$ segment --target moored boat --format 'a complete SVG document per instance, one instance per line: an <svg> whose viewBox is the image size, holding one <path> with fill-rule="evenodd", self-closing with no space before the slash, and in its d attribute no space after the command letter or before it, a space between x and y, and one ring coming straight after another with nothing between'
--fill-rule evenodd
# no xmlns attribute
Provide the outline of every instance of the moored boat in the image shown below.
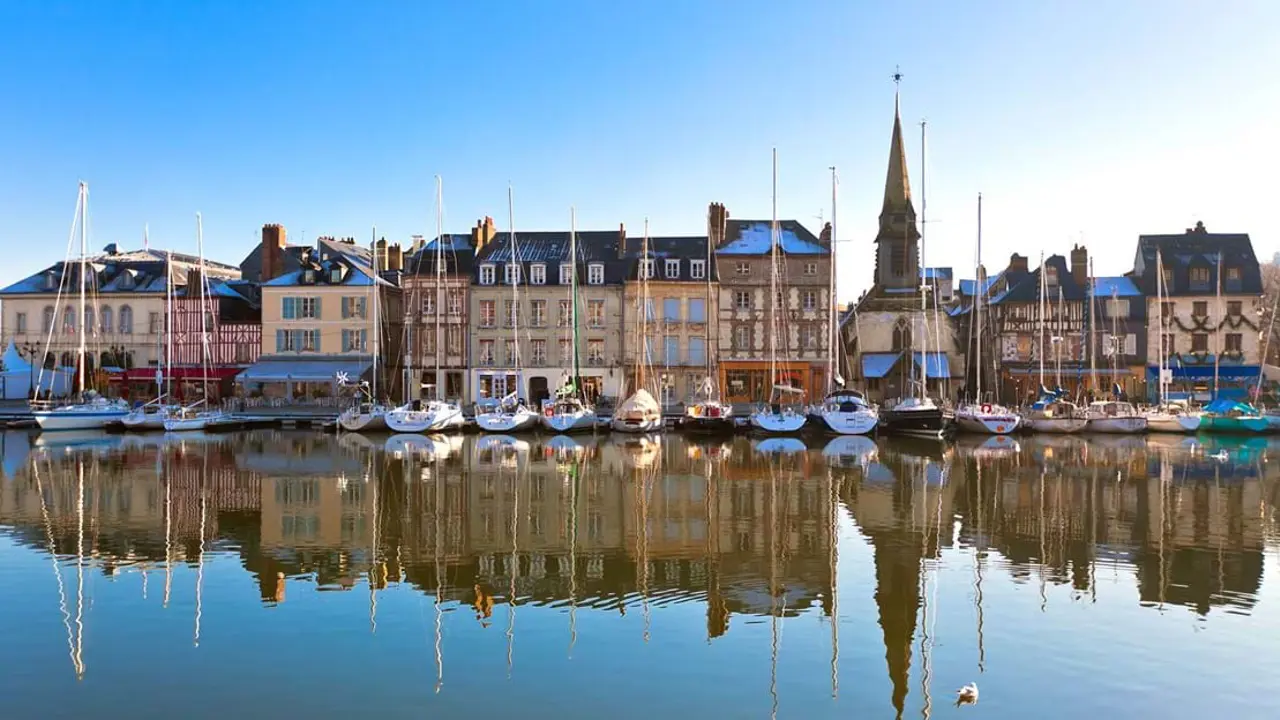
<svg viewBox="0 0 1280 720"><path fill-rule="evenodd" d="M955 414L955 423L958 431L968 433L994 435L1006 435L1015 432L1020 425L1021 419L1017 414L1002 406L989 403L979 404L971 404L960 407Z"/></svg>
<svg viewBox="0 0 1280 720"><path fill-rule="evenodd" d="M942 438L948 429L948 419L942 408L930 398L908 397L899 402L889 409L880 411L879 427L887 434L932 438Z"/></svg>
<svg viewBox="0 0 1280 720"><path fill-rule="evenodd" d="M1132 404L1126 401L1096 401L1091 403L1087 412L1088 422L1085 428L1086 432L1118 434L1135 434L1145 432L1147 428L1147 418L1136 411Z"/></svg>
<svg viewBox="0 0 1280 720"><path fill-rule="evenodd" d="M1270 421L1254 408L1245 403L1220 398L1205 406L1198 428L1199 432L1227 434L1247 434L1264 433L1270 431Z"/></svg>
<svg viewBox="0 0 1280 720"><path fill-rule="evenodd" d="M1043 398L1023 413L1023 424L1032 431L1039 433L1066 434L1080 432L1086 428L1088 419L1083 411L1074 404L1063 400Z"/></svg>
<svg viewBox="0 0 1280 720"><path fill-rule="evenodd" d="M818 414L824 429L843 435L866 435L875 432L880 419L878 409L867 402L864 395L858 391L846 389L837 389L827 395Z"/></svg>

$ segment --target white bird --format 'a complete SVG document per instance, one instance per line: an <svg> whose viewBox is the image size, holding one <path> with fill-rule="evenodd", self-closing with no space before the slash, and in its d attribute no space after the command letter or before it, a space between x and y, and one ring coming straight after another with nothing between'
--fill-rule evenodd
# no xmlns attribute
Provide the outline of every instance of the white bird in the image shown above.
<svg viewBox="0 0 1280 720"><path fill-rule="evenodd" d="M957 691L957 696L956 705L973 704L977 704L979 697L979 691L976 683L971 682Z"/></svg>

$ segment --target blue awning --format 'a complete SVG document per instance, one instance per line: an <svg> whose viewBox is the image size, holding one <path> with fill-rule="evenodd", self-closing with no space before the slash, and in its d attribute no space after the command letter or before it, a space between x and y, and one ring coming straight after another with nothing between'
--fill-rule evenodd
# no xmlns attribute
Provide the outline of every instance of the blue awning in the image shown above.
<svg viewBox="0 0 1280 720"><path fill-rule="evenodd" d="M926 353L928 360L926 368L926 375L931 378L951 378L951 373L948 358L945 353L935 352ZM924 364L921 357L926 354L915 351L914 356L916 366L919 367Z"/></svg>
<svg viewBox="0 0 1280 720"><path fill-rule="evenodd" d="M862 355L862 378L881 378L887 375L901 357L901 351L891 353L868 353Z"/></svg>
<svg viewBox="0 0 1280 720"><path fill-rule="evenodd" d="M1210 365L1185 365L1178 367L1169 367L1173 380L1208 379L1214 378L1214 366ZM1260 367L1256 365L1220 365L1217 372L1220 379L1257 379L1261 371ZM1159 375L1159 366L1148 366L1147 373L1149 379L1156 380Z"/></svg>
<svg viewBox="0 0 1280 720"><path fill-rule="evenodd" d="M236 382L336 382L340 373L345 375L349 382L358 382L371 368L370 360L337 359L273 358L261 360L247 368L236 376Z"/></svg>

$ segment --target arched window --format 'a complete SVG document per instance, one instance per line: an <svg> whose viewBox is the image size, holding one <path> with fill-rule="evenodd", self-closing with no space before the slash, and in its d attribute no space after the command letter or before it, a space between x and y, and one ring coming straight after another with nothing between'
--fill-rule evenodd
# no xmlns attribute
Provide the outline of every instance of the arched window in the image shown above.
<svg viewBox="0 0 1280 720"><path fill-rule="evenodd" d="M131 369L135 367L134 358L134 351L128 351L124 353L124 360L123 367L126 369Z"/></svg>
<svg viewBox="0 0 1280 720"><path fill-rule="evenodd" d="M55 354L51 352L46 352L44 363L44 369L54 369L57 365L57 359Z"/></svg>
<svg viewBox="0 0 1280 720"><path fill-rule="evenodd" d="M71 306L67 306L64 310L63 323L63 331L67 334L75 334L76 330L76 314L74 310Z"/></svg>
<svg viewBox="0 0 1280 720"><path fill-rule="evenodd" d="M71 352L63 352L61 358L61 367L73 367L75 363Z"/></svg>
<svg viewBox="0 0 1280 720"><path fill-rule="evenodd" d="M116 363L113 353L110 351L103 351L101 354L100 366L105 367L118 367L118 363Z"/></svg>
<svg viewBox="0 0 1280 720"><path fill-rule="evenodd" d="M50 332L53 326L55 314L55 310L53 306L45 306L43 311L42 330L45 333Z"/></svg>
<svg viewBox="0 0 1280 720"><path fill-rule="evenodd" d="M909 350L912 346L911 331L910 325L905 318L900 318L895 325L893 333L893 350L900 352Z"/></svg>
<svg viewBox="0 0 1280 720"><path fill-rule="evenodd" d="M130 306L124 304L119 311L119 332L123 334L132 334L133 330L133 314Z"/></svg>
<svg viewBox="0 0 1280 720"><path fill-rule="evenodd" d="M86 305L84 312L84 327L86 334L96 334L97 330L94 320L94 309L90 306Z"/></svg>
<svg viewBox="0 0 1280 720"><path fill-rule="evenodd" d="M101 332L104 334L108 334L112 333L113 319L111 306L103 306L99 312L99 317L101 325Z"/></svg>

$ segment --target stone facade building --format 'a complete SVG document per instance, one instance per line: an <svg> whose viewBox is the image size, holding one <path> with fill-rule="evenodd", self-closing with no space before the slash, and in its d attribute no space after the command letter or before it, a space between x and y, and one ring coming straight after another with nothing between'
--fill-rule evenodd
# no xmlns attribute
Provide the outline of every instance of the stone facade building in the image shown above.
<svg viewBox="0 0 1280 720"><path fill-rule="evenodd" d="M448 234L429 241L415 238L406 265L403 281L407 338L405 362L422 398L443 398L460 401L471 398L468 383L470 374L469 337L471 331L470 294L476 251L485 247L496 234L493 218L487 217L477 222L469 236Z"/></svg>

